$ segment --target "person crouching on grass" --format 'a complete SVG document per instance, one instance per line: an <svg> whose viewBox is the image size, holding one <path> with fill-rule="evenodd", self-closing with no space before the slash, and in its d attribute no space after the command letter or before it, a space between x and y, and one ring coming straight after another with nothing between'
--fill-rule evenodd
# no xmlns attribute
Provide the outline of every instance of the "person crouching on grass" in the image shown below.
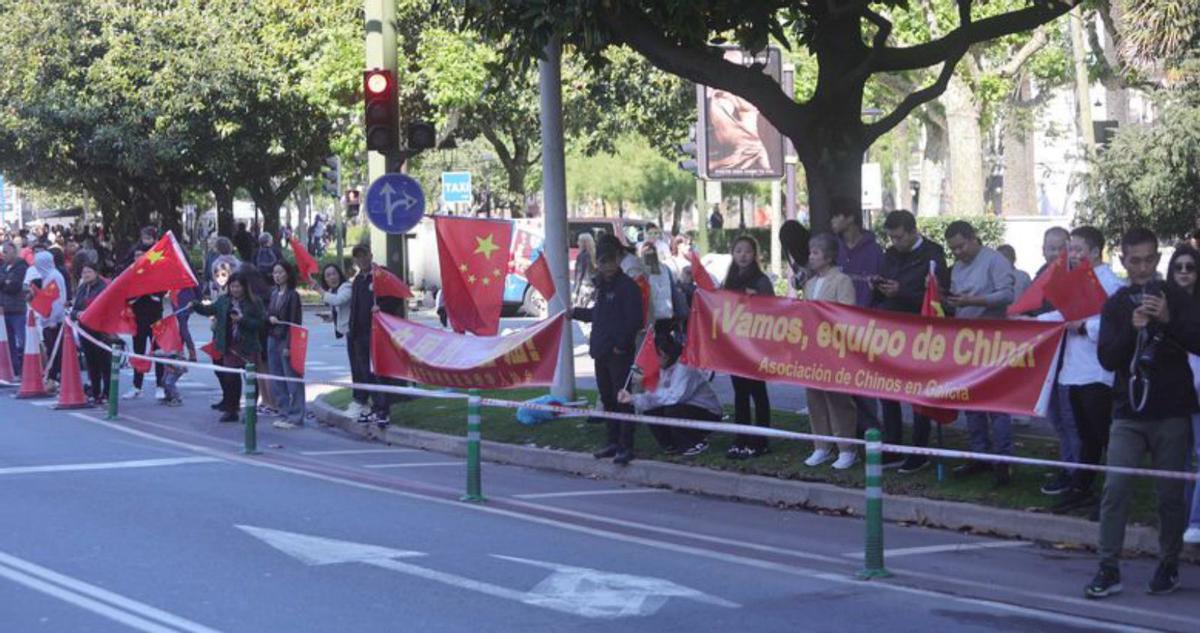
<svg viewBox="0 0 1200 633"><path fill-rule="evenodd" d="M656 389L651 392L632 394L626 389L619 390L617 397L621 404L632 404L638 412L652 416L719 422L723 412L719 398L709 383L708 373L677 362L683 349L672 335L660 334L654 338L661 366L660 378ZM681 454L690 459L708 450L707 431L662 425L651 425L649 429L666 454Z"/></svg>
<svg viewBox="0 0 1200 633"><path fill-rule="evenodd" d="M620 264L623 251L606 243L598 249L595 303L593 308L573 308L572 319L594 324L589 340L589 355L594 359L597 387L605 411L612 412L632 413L632 406L618 402L617 393L627 384L635 353L635 340L642 323L642 305L641 292L635 282L621 270ZM635 427L633 421L607 420L607 446L593 455L597 459L614 458L614 462L623 465L632 461Z"/></svg>

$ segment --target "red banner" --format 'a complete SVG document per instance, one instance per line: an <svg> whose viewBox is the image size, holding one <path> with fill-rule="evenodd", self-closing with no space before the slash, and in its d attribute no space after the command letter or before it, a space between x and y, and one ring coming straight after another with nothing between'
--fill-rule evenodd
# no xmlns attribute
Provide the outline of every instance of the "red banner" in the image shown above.
<svg viewBox="0 0 1200 633"><path fill-rule="evenodd" d="M529 386L547 386L553 383L565 316L563 312L513 334L493 337L467 336L421 325L377 311L373 321L371 361L377 375L444 387L493 389Z"/></svg>
<svg viewBox="0 0 1200 633"><path fill-rule="evenodd" d="M1048 397L1048 372L1053 369L1063 333L1062 324L1027 321L944 319L864 309L837 304L697 290L689 323L686 356L690 365L751 378L949 409L1037 415Z"/></svg>

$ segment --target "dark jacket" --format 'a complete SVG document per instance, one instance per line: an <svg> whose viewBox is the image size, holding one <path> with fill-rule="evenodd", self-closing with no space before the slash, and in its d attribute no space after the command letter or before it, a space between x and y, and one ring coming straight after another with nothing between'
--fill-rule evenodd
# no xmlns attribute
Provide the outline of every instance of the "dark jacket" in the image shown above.
<svg viewBox="0 0 1200 633"><path fill-rule="evenodd" d="M634 354L635 336L642 325L642 302L641 291L635 282L621 271L608 280L598 275L595 279L596 286L595 303L592 308L575 308L572 313L573 319L593 323L589 344L589 355L593 358L601 358L616 354Z"/></svg>
<svg viewBox="0 0 1200 633"><path fill-rule="evenodd" d="M90 284L81 282L76 289L72 306L72 312L75 317L87 309L94 300L107 286L103 279L97 277L95 281Z"/></svg>
<svg viewBox="0 0 1200 633"><path fill-rule="evenodd" d="M0 264L0 306L6 314L25 314L26 304L23 282L29 265L23 260L18 258L12 265L6 264Z"/></svg>
<svg viewBox="0 0 1200 633"><path fill-rule="evenodd" d="M376 300L373 290L373 275L369 270L355 276L352 281L352 293L349 307L350 317L347 334L348 339L369 341L372 327L372 309L376 304ZM403 305L403 300L393 297L380 297L377 302L382 312L394 315L400 315Z"/></svg>
<svg viewBox="0 0 1200 633"><path fill-rule="evenodd" d="M1098 344L1098 359L1104 368L1115 373L1114 398L1114 418L1140 420L1158 420L1167 418L1188 417L1200 409L1187 353L1200 354L1200 307L1194 299L1173 285L1158 283L1166 296L1171 320L1167 325L1152 323L1146 332L1162 337L1155 347L1154 361L1145 374L1149 378L1150 392L1145 410L1137 413L1130 402L1130 384L1131 364L1136 354L1138 334L1131 321L1142 287L1126 286L1107 300L1102 311Z"/></svg>
<svg viewBox="0 0 1200 633"><path fill-rule="evenodd" d="M213 303L208 305L198 302L191 304L197 314L215 317L213 342L217 351L226 356L231 350L246 361L253 362L261 352L259 333L265 325L265 311L259 302L247 298L241 302L242 317L238 323L236 341L229 341L229 335L233 330L229 317L232 301L230 295L222 295Z"/></svg>
<svg viewBox="0 0 1200 633"><path fill-rule="evenodd" d="M232 242L236 249L241 260L250 260L255 247L255 239L248 231L244 230L235 233L232 238Z"/></svg>
<svg viewBox="0 0 1200 633"><path fill-rule="evenodd" d="M301 302L298 292L293 289L284 289L282 298L280 294L281 290L277 287L272 290L271 298L267 311L268 322L270 317L274 317L280 321L288 322L293 324L300 325L302 321L302 309ZM290 326L282 324L274 325L268 324L269 335L277 339L282 339L288 336Z"/></svg>
<svg viewBox="0 0 1200 633"><path fill-rule="evenodd" d="M940 288L943 292L950 287L950 271L946 264L946 257L942 246L923 236L921 244L910 252L901 252L893 246L885 250L880 276L886 279L894 280L899 283L899 293L893 297L886 297L877 290L873 291L872 307L883 310L916 314L920 313L924 298L927 277L931 261L935 262L935 273Z"/></svg>
<svg viewBox="0 0 1200 633"><path fill-rule="evenodd" d="M130 304L139 330L149 332L152 324L161 319L163 314L163 295L159 294L153 294L140 296L133 300Z"/></svg>
<svg viewBox="0 0 1200 633"><path fill-rule="evenodd" d="M726 290L742 291L749 289L754 290L757 295L774 296L774 289L772 283L765 273L757 271L743 275L734 275L735 266L731 263L729 272L722 288Z"/></svg>

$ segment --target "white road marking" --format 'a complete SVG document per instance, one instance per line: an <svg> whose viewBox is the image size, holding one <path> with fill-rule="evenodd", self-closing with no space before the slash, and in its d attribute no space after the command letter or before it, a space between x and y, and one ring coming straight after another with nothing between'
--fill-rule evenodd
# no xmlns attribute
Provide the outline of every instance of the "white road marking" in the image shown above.
<svg viewBox="0 0 1200 633"><path fill-rule="evenodd" d="M889 559L897 557L939 553L967 551L1000 548L1012 548L1032 546L1032 542L1022 541L991 541L990 542L964 543L904 548L890 549L885 549L885 558ZM860 552L850 552L842 555L847 558L863 559L864 553Z"/></svg>
<svg viewBox="0 0 1200 633"><path fill-rule="evenodd" d="M5 475L39 473L87 471L138 468L163 467L190 464L211 463L223 461L212 457L181 457L179 458L169 458L107 462L68 464L0 468L0 475Z"/></svg>
<svg viewBox="0 0 1200 633"><path fill-rule="evenodd" d="M515 498L522 499L535 499L558 498L586 496L661 493L668 493L673 492L668 489L646 488L629 488L625 489L615 489L542 493L511 495Z"/></svg>
<svg viewBox="0 0 1200 633"><path fill-rule="evenodd" d="M301 455L310 456L347 455L370 454L398 454L424 452L417 449L350 449L348 450L334 450L304 451L300 452Z"/></svg>
<svg viewBox="0 0 1200 633"><path fill-rule="evenodd" d="M217 630L71 577L59 573L0 551L0 575L27 587L138 630L150 633L177 633L182 630L191 633L219 633Z"/></svg>
<svg viewBox="0 0 1200 633"><path fill-rule="evenodd" d="M499 508L475 504L464 504L456 499L435 497L308 471L295 467L269 463L123 426L84 413L70 412L71 416L124 433L245 465L286 473L328 483L441 505L505 517L615 541L636 544L657 549L800 577L825 580L834 584L896 592L1023 615L1048 621L1113 631L1131 631L1155 633L1154 629L1131 626L1085 616L1075 616L1035 607L1026 607L995 600L967 597L936 590L912 588L887 582L866 584L848 575L828 573L783 563L731 554L644 537L629 535ZM694 540L729 543L751 551L774 552L800 558L845 564L845 559L766 545L734 540L628 521L513 500L512 504L602 523L644 526L644 530L687 537ZM1200 627L1200 619L1174 615L1167 612L1030 591L956 578L955 583L982 588L992 595L998 592L1034 599L1042 599L1096 611L1107 611L1120 615L1134 614ZM180 430L123 414L133 421L175 432ZM893 573L944 580L936 576L892 568Z"/></svg>
<svg viewBox="0 0 1200 633"><path fill-rule="evenodd" d="M364 465L363 468L374 469L407 468L430 467L463 466L465 462L461 461L448 461L444 462L427 462L405 463L378 464Z"/></svg>
<svg viewBox="0 0 1200 633"><path fill-rule="evenodd" d="M33 406L44 407L50 407L58 403L56 399L46 399L42 400L31 400L27 402Z"/></svg>

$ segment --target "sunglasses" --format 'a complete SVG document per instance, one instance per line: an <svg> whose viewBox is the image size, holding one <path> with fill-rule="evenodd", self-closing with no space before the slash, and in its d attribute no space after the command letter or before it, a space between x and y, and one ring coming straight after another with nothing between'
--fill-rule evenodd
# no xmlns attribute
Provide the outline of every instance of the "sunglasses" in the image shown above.
<svg viewBox="0 0 1200 633"><path fill-rule="evenodd" d="M1179 262L1173 265L1173 272L1196 272L1196 267L1195 263L1189 262Z"/></svg>

